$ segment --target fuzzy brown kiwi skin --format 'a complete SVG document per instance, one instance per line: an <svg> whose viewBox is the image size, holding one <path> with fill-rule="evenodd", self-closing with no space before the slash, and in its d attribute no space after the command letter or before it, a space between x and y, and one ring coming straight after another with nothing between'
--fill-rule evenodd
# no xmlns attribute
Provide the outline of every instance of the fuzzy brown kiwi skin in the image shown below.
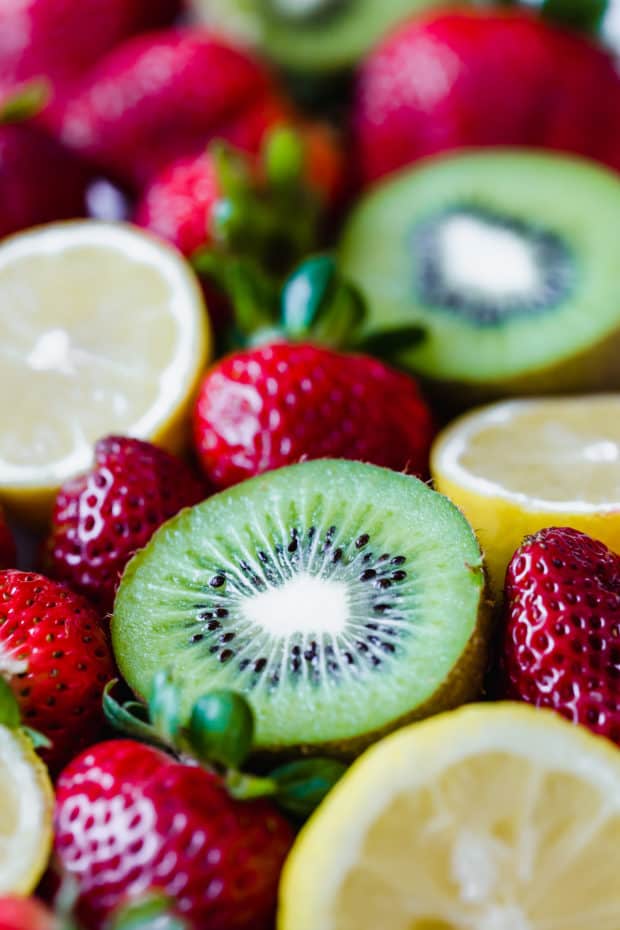
<svg viewBox="0 0 620 930"><path fill-rule="evenodd" d="M446 678L432 696L414 710L392 721L385 726L349 739L319 743L285 746L263 746L251 757L258 770L267 769L275 763L291 761L304 756L324 756L350 762L371 745L390 733L406 725L479 699L482 693L484 680L487 673L490 653L490 641L492 637L496 618L494 603L489 597L486 570L482 566L471 568L472 572L483 572L485 583L481 591L476 626L461 655Z"/></svg>

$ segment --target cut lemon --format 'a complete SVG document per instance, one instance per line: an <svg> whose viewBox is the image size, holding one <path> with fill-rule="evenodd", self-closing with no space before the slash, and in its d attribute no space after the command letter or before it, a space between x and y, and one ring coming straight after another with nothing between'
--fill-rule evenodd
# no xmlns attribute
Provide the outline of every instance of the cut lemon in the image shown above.
<svg viewBox="0 0 620 930"><path fill-rule="evenodd" d="M0 725L0 894L28 894L34 889L44 871L50 854L52 842L52 819L54 800L53 791L46 768L35 752L29 739L20 732Z"/></svg>
<svg viewBox="0 0 620 930"><path fill-rule="evenodd" d="M456 420L438 436L431 455L431 469L436 488L460 507L476 531L484 552L493 590L496 595L502 590L507 564L525 536L552 525L570 526L590 534L620 552L620 394L582 397L509 401L482 408Z"/></svg>
<svg viewBox="0 0 620 930"><path fill-rule="evenodd" d="M309 821L294 846L283 875L278 930L518 930L619 930L620 918L620 752L613 745L547 711L509 703L472 706L408 727L382 741L360 758Z"/></svg>
<svg viewBox="0 0 620 930"><path fill-rule="evenodd" d="M149 439L173 449L181 442L189 405L206 360L209 343L208 323L199 284L185 261L172 249L130 226L83 221L41 227L7 239L0 246L0 497L26 516L42 517L60 483L89 466L94 442L105 434L118 433Z"/></svg>

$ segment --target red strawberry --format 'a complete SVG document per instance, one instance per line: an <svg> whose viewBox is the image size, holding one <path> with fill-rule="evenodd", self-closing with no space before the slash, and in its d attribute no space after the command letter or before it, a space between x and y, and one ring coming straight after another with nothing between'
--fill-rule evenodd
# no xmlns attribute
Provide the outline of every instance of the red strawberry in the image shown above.
<svg viewBox="0 0 620 930"><path fill-rule="evenodd" d="M413 379L368 356L341 353L308 344L276 343L227 356L208 372L202 384L194 411L194 440L205 474L220 489L262 472L299 461L303 458L339 457L355 459L426 475L429 448L433 433L432 417Z"/></svg>
<svg viewBox="0 0 620 930"><path fill-rule="evenodd" d="M361 69L357 88L354 119L363 178L369 182L427 155L464 146L507 145L548 147L575 152L606 162L620 170L620 147L617 142L620 107L620 81L611 56L588 39L553 27L526 10L470 10L436 12L409 20L383 41Z"/></svg>
<svg viewBox="0 0 620 930"><path fill-rule="evenodd" d="M603 544L576 530L568 528L549 528L529 537L516 553L509 566L506 579L507 621L503 649L503 661L508 697L555 709L576 723L580 723L620 744L620 558Z"/></svg>
<svg viewBox="0 0 620 930"><path fill-rule="evenodd" d="M16 564L16 548L12 533L5 519L3 512L0 509L0 570L12 567Z"/></svg>
<svg viewBox="0 0 620 930"><path fill-rule="evenodd" d="M9 88L35 77L44 77L60 88L73 81L93 66L100 57L123 39L143 29L164 25L179 11L179 0L3 0L0 4L0 81Z"/></svg>
<svg viewBox="0 0 620 930"><path fill-rule="evenodd" d="M86 189L89 178L88 172L75 156L65 150L30 122L11 125L0 125L0 237L31 226L54 220L86 215Z"/></svg>
<svg viewBox="0 0 620 930"><path fill-rule="evenodd" d="M40 575L13 570L0 571L0 671L11 685L20 706L24 724L41 732L53 742L52 748L41 753L53 769L60 767L73 755L98 738L103 722L101 703L103 688L114 675L114 666L107 640L97 614L84 599L67 588Z"/></svg>
<svg viewBox="0 0 620 930"><path fill-rule="evenodd" d="M272 926L280 871L294 836L290 826L268 801L234 801L228 796L218 777L199 767L180 763L154 749L126 739L100 744L71 763L58 781L55 821L56 850L61 866L78 880L80 893L78 910L87 927L98 930L114 908L126 899L157 890L175 900L177 909L194 930L267 930Z"/></svg>
<svg viewBox="0 0 620 930"><path fill-rule="evenodd" d="M140 185L169 162L179 157L202 150L222 127L229 127L270 90L271 80L264 67L246 53L227 44L207 31L185 29L142 36L123 43L101 60L66 107L59 128L63 140L72 148L121 180Z"/></svg>
<svg viewBox="0 0 620 930"><path fill-rule="evenodd" d="M196 155L186 156L165 167L146 187L138 204L134 219L136 224L150 230L173 244L188 257L199 248L210 243L210 227L214 206L222 195L214 157L206 150ZM343 180L341 153L336 140L329 129L318 124L307 124L301 127L301 136L307 147L307 173L309 184L320 191L332 203L342 190ZM270 126L263 124L261 133L252 141L257 151L265 131L283 121L277 120ZM232 142L249 144L250 138L228 133ZM244 118L238 129L247 132L248 124Z"/></svg>
<svg viewBox="0 0 620 930"><path fill-rule="evenodd" d="M34 898L28 898L12 896L0 897L0 930L56 930L58 925L52 913L41 903Z"/></svg>
<svg viewBox="0 0 620 930"><path fill-rule="evenodd" d="M53 512L51 533L47 543L47 566L51 575L70 584L72 588L86 595L104 611L111 610L116 589L124 567L136 550L144 546L158 527L184 507L195 504L206 496L206 487L182 461L149 443L125 437L108 437L95 444L95 465L90 472L69 481L59 491Z"/></svg>

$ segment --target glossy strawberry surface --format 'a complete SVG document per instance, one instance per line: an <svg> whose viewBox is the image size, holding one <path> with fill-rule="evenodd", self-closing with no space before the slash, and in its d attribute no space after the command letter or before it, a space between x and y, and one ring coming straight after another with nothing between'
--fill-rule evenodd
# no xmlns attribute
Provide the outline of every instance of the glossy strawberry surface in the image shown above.
<svg viewBox="0 0 620 930"><path fill-rule="evenodd" d="M426 475L433 426L431 415L413 378L392 369L372 357L337 352L309 344L275 343L225 357L207 373L200 390L194 413L195 445L206 475L216 487L225 487L257 474L308 458L339 457L355 459Z"/></svg>
<svg viewBox="0 0 620 930"><path fill-rule="evenodd" d="M79 912L87 927L98 930L115 907L126 900L156 890L170 897L193 930L271 930L280 871L293 839L293 829L268 801L234 801L228 796L218 777L195 765L184 765L152 748L125 739L99 744L72 762L59 779L57 789L55 850L61 866L77 880L80 893Z"/></svg>
<svg viewBox="0 0 620 930"><path fill-rule="evenodd" d="M61 930L52 913L40 902L33 898L29 898L13 896L0 897L0 930Z"/></svg>
<svg viewBox="0 0 620 930"><path fill-rule="evenodd" d="M46 565L51 575L70 584L72 588L86 595L103 611L111 611L114 595L124 567L134 553L145 545L158 527L182 508L197 503L207 495L206 487L182 461L149 443L126 437L108 437L95 444L95 465L90 472L66 483L58 493L53 514L51 532L46 545Z"/></svg>
<svg viewBox="0 0 620 930"><path fill-rule="evenodd" d="M24 724L43 733L53 744L41 753L54 771L83 748L99 738L103 724L101 701L104 687L114 676L114 664L106 636L97 613L84 599L64 586L35 573L7 570L0 572L0 672L10 684L19 704Z"/></svg>
<svg viewBox="0 0 620 930"><path fill-rule="evenodd" d="M568 528L549 528L526 540L509 565L506 581L506 605L507 617L502 657L504 667L506 696L556 710L575 722L582 724L620 744L620 557L603 544L576 530Z"/></svg>
<svg viewBox="0 0 620 930"><path fill-rule="evenodd" d="M115 177L139 186L176 158L201 151L223 126L227 129L271 89L271 79L265 67L247 53L235 48L206 30L187 28L143 35L120 44L99 62L68 102L56 128L65 143Z"/></svg>
<svg viewBox="0 0 620 930"><path fill-rule="evenodd" d="M620 170L620 80L611 55L591 39L556 28L527 10L491 10L461 9L439 11L409 20L383 40L362 66L357 84L354 119L362 176L367 183L424 157L455 148L496 145L543 147L564 150L601 160Z"/></svg>
<svg viewBox="0 0 620 930"><path fill-rule="evenodd" d="M89 171L78 159L32 124L0 125L0 238L29 227L55 220L84 216L86 211L86 190L89 179Z"/></svg>

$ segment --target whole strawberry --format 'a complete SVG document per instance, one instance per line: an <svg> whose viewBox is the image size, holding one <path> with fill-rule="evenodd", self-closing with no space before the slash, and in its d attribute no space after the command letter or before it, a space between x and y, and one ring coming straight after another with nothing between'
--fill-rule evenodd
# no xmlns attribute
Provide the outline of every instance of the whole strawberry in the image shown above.
<svg viewBox="0 0 620 930"><path fill-rule="evenodd" d="M170 897L192 930L270 930L275 912L279 874L293 840L293 830L268 801L235 801L229 797L219 777L198 766L179 763L160 751L127 739L100 744L73 761L58 780L55 820L55 850L61 866L79 882L78 913L89 930L99 930L117 905L155 890Z"/></svg>
<svg viewBox="0 0 620 930"><path fill-rule="evenodd" d="M217 161L210 151L206 150L196 155L187 156L169 164L146 186L137 205L134 222L169 241L187 256L212 243L212 225L216 206L224 194L220 180ZM341 154L335 139L327 128L317 124L307 124L301 128L300 137L306 148L305 176L310 187L319 193L327 202L334 203L342 189ZM260 146L258 140L265 137L267 126L263 126L263 132L257 135L253 147L247 146L250 152L256 152ZM240 139L230 134L236 142L250 143L247 137ZM276 121L268 128L274 128L280 121ZM241 128L247 130L247 123Z"/></svg>
<svg viewBox="0 0 620 930"><path fill-rule="evenodd" d="M180 0L3 0L0 4L0 82L6 87L14 87L33 78L45 77L55 90L61 92L90 68L105 53L125 38L143 29L166 25L180 9Z"/></svg>
<svg viewBox="0 0 620 930"><path fill-rule="evenodd" d="M53 511L51 532L46 545L46 566L52 577L65 581L74 589L84 594L103 611L111 610L115 592L124 567L134 553L145 545L158 527L184 507L195 504L206 497L206 487L182 461L153 445L133 438L111 436L100 440L95 447L93 470L67 482L58 493Z"/></svg>
<svg viewBox="0 0 620 930"><path fill-rule="evenodd" d="M575 722L580 723L620 744L620 558L603 544L576 530L568 528L549 528L529 537L515 554L509 566L506 581L506 601L507 619L502 655L506 696L556 710Z"/></svg>
<svg viewBox="0 0 620 930"><path fill-rule="evenodd" d="M0 508L0 570L3 569L14 567L16 563L16 548L12 533L3 513Z"/></svg>
<svg viewBox="0 0 620 930"><path fill-rule="evenodd" d="M13 125L0 125L0 238L25 228L54 220L84 216L86 211L86 190L90 174L80 161L37 127L29 123L17 123Z"/></svg>
<svg viewBox="0 0 620 930"><path fill-rule="evenodd" d="M245 52L237 49L205 30L184 28L145 35L124 42L100 61L65 107L57 129L66 144L121 181L140 186L168 163L180 157L203 150L208 141L225 129L226 133L271 90L271 80L265 68Z"/></svg>
<svg viewBox="0 0 620 930"><path fill-rule="evenodd" d="M52 742L51 748L42 750L42 755L54 771L88 744L98 739L103 723L101 702L104 686L114 675L114 665L107 639L96 612L84 599L67 588L38 574L11 570L0 571L0 673L10 685L17 699L25 725L42 733Z"/></svg>
<svg viewBox="0 0 620 930"><path fill-rule="evenodd" d="M620 168L620 146L618 142L618 115L620 111L620 81L611 55L588 39L553 26L532 13L521 10L495 10L457 9L436 11L405 22L379 45L360 70L354 109L354 122L363 180L370 182L418 159L443 151L468 146L505 145L546 147L579 153Z"/></svg>
<svg viewBox="0 0 620 930"><path fill-rule="evenodd" d="M9 896L0 898L0 930L60 930L59 926L52 913L40 902L34 898Z"/></svg>
<svg viewBox="0 0 620 930"><path fill-rule="evenodd" d="M368 356L338 352L311 344L278 342L226 356L207 373L201 386L194 410L195 446L206 475L215 486L223 488L260 473L308 458L337 457L356 459L422 475L427 473L429 448L433 435L432 417L413 379Z"/></svg>

